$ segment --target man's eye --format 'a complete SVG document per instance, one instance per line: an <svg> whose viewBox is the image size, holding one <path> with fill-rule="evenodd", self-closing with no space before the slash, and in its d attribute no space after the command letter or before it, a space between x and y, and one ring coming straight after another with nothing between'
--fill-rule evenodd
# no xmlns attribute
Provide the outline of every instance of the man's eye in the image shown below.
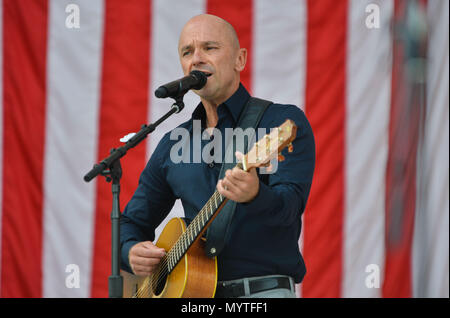
<svg viewBox="0 0 450 318"><path fill-rule="evenodd" d="M216 47L206 47L206 50L211 50L216 49Z"/></svg>
<svg viewBox="0 0 450 318"><path fill-rule="evenodd" d="M188 51L186 51L182 53L182 56L185 56L189 54L191 52Z"/></svg>

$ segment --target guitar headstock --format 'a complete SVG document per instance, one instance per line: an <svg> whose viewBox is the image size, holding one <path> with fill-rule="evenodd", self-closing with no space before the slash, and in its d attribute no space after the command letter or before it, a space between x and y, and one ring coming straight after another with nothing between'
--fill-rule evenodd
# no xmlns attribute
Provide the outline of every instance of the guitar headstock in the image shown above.
<svg viewBox="0 0 450 318"><path fill-rule="evenodd" d="M253 168L268 166L271 160L277 156L279 161L283 161L284 157L280 152L288 145L288 151L292 153L293 149L292 142L296 137L297 127L292 120L287 119L282 125L273 129L270 133L266 135L253 145L252 149L244 156L242 162L243 170L247 171Z"/></svg>

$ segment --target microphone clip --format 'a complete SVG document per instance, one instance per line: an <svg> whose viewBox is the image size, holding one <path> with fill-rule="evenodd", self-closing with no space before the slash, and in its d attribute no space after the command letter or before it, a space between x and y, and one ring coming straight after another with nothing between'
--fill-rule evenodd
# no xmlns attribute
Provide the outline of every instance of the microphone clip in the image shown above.
<svg viewBox="0 0 450 318"><path fill-rule="evenodd" d="M178 98L174 98L176 103L172 104L171 109L175 109L175 113L179 113L184 107L185 105L183 101L183 99L184 95L180 96L176 97Z"/></svg>

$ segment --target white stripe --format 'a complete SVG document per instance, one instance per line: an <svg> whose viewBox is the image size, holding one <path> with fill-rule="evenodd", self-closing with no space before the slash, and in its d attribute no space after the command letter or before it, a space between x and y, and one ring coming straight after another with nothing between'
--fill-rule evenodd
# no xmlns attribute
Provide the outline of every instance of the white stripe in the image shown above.
<svg viewBox="0 0 450 318"><path fill-rule="evenodd" d="M373 272L366 273L367 265L376 264L382 274L384 263L384 230L385 172L388 150L388 131L390 102L392 42L390 24L393 13L393 1L351 0L349 8L347 55L346 150L345 178L346 182L344 224L344 255L342 297L380 297L382 278L380 274L380 288L367 288L366 277ZM380 25L379 29L366 27L365 21L368 14L365 10L370 2L380 7Z"/></svg>
<svg viewBox="0 0 450 318"><path fill-rule="evenodd" d="M413 255L414 297L449 297L449 89L449 1L428 1L428 21L429 25L427 77L427 95L426 118L423 143L417 162L422 164L418 169L418 209L415 224L415 229Z"/></svg>
<svg viewBox="0 0 450 318"><path fill-rule="evenodd" d="M80 29L70 29L65 26L66 17L70 14L65 12L66 6L74 1L68 0L50 0L47 84L47 113L44 172L44 192L43 287L43 297L88 297L90 292L91 268L95 203L95 181L87 184L81 179L97 160L97 136L101 59L102 55L103 13L103 1L81 0L75 1L80 9ZM80 271L80 288L66 288L66 277L72 273L65 273L68 264L76 264Z"/></svg>
<svg viewBox="0 0 450 318"><path fill-rule="evenodd" d="M3 205L2 201L3 189L3 81L2 83L4 70L3 67L3 0L0 0L0 71L1 69L0 78L0 274L2 271L1 267L2 261L1 257L2 255L1 247L2 245L2 217L3 211L2 209ZM3 275L0 275L0 295L1 293L1 285L2 287L1 276Z"/></svg>
<svg viewBox="0 0 450 318"><path fill-rule="evenodd" d="M254 2L253 48L251 53L252 63L252 92L254 96L271 100L278 103L298 105L304 110L304 98L306 67L306 2L301 0L286 0L275 4L270 0L259 0Z"/></svg>
<svg viewBox="0 0 450 318"><path fill-rule="evenodd" d="M157 0L153 2L152 31L152 53L150 91L150 101L149 122L155 122L169 110L174 100L170 99L156 99L153 92L161 85L184 76L179 62L178 51L178 39L181 31L184 25L191 17L205 12L205 0L199 0L179 1L175 0ZM162 136L175 127L191 118L191 114L199 102L199 98L190 91L184 98L185 107L179 114L175 114L156 128L149 138L149 150L148 157L152 154ZM160 231L170 218L177 216L185 216L182 207L178 199L177 202L169 215L156 231L156 235L159 236Z"/></svg>

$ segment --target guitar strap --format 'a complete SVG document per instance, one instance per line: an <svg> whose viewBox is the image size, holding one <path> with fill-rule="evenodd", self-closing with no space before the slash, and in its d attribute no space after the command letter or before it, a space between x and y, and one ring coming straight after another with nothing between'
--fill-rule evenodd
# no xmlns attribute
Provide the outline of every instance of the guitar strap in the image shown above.
<svg viewBox="0 0 450 318"><path fill-rule="evenodd" d="M236 208L236 202L229 200L228 201L209 226L206 233L206 242L205 251L208 257L212 257L216 256L220 253L228 239L228 235L229 229L234 212ZM253 128L253 132L255 132L264 112L271 103L273 102L257 98L251 97L240 114L236 128L240 127L244 132L248 128ZM233 139L227 146L224 159L219 176L219 180L223 178L226 170L231 169L236 165L235 151L239 151L243 153L247 153L249 144L256 136L253 134L250 139L244 138L244 149L237 149L235 134L233 135ZM228 160L232 158L234 160Z"/></svg>

